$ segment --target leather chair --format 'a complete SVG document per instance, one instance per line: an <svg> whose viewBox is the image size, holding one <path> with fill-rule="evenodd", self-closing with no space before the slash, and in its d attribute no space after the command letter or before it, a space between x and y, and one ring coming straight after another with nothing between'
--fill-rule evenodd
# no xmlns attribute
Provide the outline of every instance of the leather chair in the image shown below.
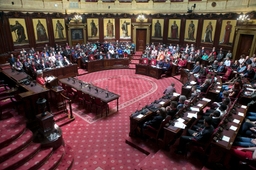
<svg viewBox="0 0 256 170"><path fill-rule="evenodd" d="M106 113L106 117L107 116L109 112L109 108L108 104L104 102L99 98L94 98L93 102L93 106L91 107L95 108L96 114L97 116L98 112L101 114L101 118L102 116L102 114L105 109Z"/></svg>
<svg viewBox="0 0 256 170"><path fill-rule="evenodd" d="M149 62L148 58L144 58L141 60L141 64L148 65L149 63Z"/></svg>

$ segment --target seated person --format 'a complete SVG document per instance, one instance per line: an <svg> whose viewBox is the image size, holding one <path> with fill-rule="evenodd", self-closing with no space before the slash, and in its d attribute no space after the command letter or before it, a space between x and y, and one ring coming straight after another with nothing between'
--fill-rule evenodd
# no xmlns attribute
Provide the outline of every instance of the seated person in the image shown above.
<svg viewBox="0 0 256 170"><path fill-rule="evenodd" d="M215 60L211 66L211 68L214 72L218 72L217 71L219 65L217 60Z"/></svg>
<svg viewBox="0 0 256 170"><path fill-rule="evenodd" d="M57 57L55 62L55 66L58 67L64 67L62 60L61 61L60 57Z"/></svg>
<svg viewBox="0 0 256 170"><path fill-rule="evenodd" d="M169 60L165 59L165 61L163 63L163 68L162 66L163 72L163 74L170 69L171 65Z"/></svg>
<svg viewBox="0 0 256 170"><path fill-rule="evenodd" d="M255 138L251 138L247 137L237 136L235 140L233 145L235 146L248 147L255 147L256 145L256 140Z"/></svg>
<svg viewBox="0 0 256 170"><path fill-rule="evenodd" d="M246 63L241 63L238 67L236 71L238 73L236 74L240 74L245 72L247 68L245 64Z"/></svg>
<svg viewBox="0 0 256 170"><path fill-rule="evenodd" d="M203 117L206 118L204 117L211 116L209 115L215 111L219 111L220 112L220 116L221 118L226 114L227 106L228 105L225 105L224 103L222 104L217 108L215 109L210 109L205 112Z"/></svg>
<svg viewBox="0 0 256 170"><path fill-rule="evenodd" d="M242 125L242 126L239 133L240 133L241 136L248 137L254 137L255 139L256 135L256 125L254 123L248 122L244 122Z"/></svg>
<svg viewBox="0 0 256 170"><path fill-rule="evenodd" d="M178 61L178 66L181 67L186 67L187 63L187 60L185 58L181 57Z"/></svg>
<svg viewBox="0 0 256 170"><path fill-rule="evenodd" d="M224 67L223 62L220 62L218 67L216 71L218 74L224 73L225 69L225 65Z"/></svg>
<svg viewBox="0 0 256 170"><path fill-rule="evenodd" d="M215 128L217 128L219 124L220 123L222 118L220 116L220 112L216 110L214 112L213 110L213 114L212 112L209 116L212 120L212 126ZM198 120L197 124L193 126L193 129L197 130L195 131L200 131L203 126L203 123L204 119L199 119L201 120Z"/></svg>
<svg viewBox="0 0 256 170"><path fill-rule="evenodd" d="M194 67L191 71L191 74L195 74L199 72L201 68L200 63L201 62L197 61L195 66Z"/></svg>
<svg viewBox="0 0 256 170"><path fill-rule="evenodd" d="M174 117L178 111L177 107L178 103L175 101L171 101L170 106L168 106L166 107L167 115L171 116L173 119Z"/></svg>
<svg viewBox="0 0 256 170"><path fill-rule="evenodd" d="M71 65L72 63L68 60L66 56L64 56L64 58L62 62L64 66Z"/></svg>
<svg viewBox="0 0 256 170"><path fill-rule="evenodd" d="M209 73L206 77L206 78L203 83L204 84L200 85L198 89L202 92L206 92L208 88L211 84L212 81L211 76Z"/></svg>
<svg viewBox="0 0 256 170"><path fill-rule="evenodd" d="M256 147L240 148L242 147L232 147L231 151L232 152L230 153L238 158L243 161L250 160L256 160Z"/></svg>
<svg viewBox="0 0 256 170"><path fill-rule="evenodd" d="M42 71L38 71L37 73L36 82L42 85L43 86L45 86L46 82L44 78L43 77L43 72Z"/></svg>
<svg viewBox="0 0 256 170"><path fill-rule="evenodd" d="M256 121L256 112L249 112L246 114L246 118L250 120L250 121ZM252 122L254 123L256 122Z"/></svg>
<svg viewBox="0 0 256 170"><path fill-rule="evenodd" d="M205 53L202 55L202 60L203 60L207 61L209 56Z"/></svg>
<svg viewBox="0 0 256 170"><path fill-rule="evenodd" d="M231 64L231 68L234 70L237 70L239 66L238 60L235 60L234 63Z"/></svg>
<svg viewBox="0 0 256 170"><path fill-rule="evenodd" d="M160 125L165 118L166 116L166 109L163 107L161 107L157 112L157 113L151 120L147 121L143 124L142 133L144 129L148 127L146 126L151 126L156 129L157 129L161 126Z"/></svg>
<svg viewBox="0 0 256 170"><path fill-rule="evenodd" d="M175 85L174 83L171 83L171 85L167 87L163 93L163 94L167 95L171 94L172 96L173 92L176 92Z"/></svg>
<svg viewBox="0 0 256 170"><path fill-rule="evenodd" d="M184 95L180 95L177 108L179 110L183 108L184 107L185 99L186 101L186 96Z"/></svg>
<svg viewBox="0 0 256 170"><path fill-rule="evenodd" d="M243 76L247 78L252 79L254 78L255 72L251 65L249 65L251 64L247 65L247 68L243 75Z"/></svg>
<svg viewBox="0 0 256 170"><path fill-rule="evenodd" d="M207 142L210 138L214 130L214 127L212 125L212 119L209 117L208 117L204 119L204 125L202 129L198 132L190 129L188 129L187 134L188 132L187 136L181 136L180 139L177 151L175 153L182 154L186 153L186 144L192 141L205 142Z"/></svg>
<svg viewBox="0 0 256 170"><path fill-rule="evenodd" d="M11 66L16 70L19 71L23 71L23 65L20 61L18 57L16 60L16 62L13 62L15 63Z"/></svg>
<svg viewBox="0 0 256 170"><path fill-rule="evenodd" d="M224 66L229 67L231 66L231 61L229 57L228 56L224 62Z"/></svg>

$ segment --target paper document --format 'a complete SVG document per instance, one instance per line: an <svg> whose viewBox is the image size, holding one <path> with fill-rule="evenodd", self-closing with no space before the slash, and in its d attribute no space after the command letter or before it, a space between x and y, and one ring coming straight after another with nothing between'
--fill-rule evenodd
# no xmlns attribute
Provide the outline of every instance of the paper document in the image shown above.
<svg viewBox="0 0 256 170"><path fill-rule="evenodd" d="M185 120L181 118L178 118L177 121L183 123Z"/></svg>
<svg viewBox="0 0 256 170"><path fill-rule="evenodd" d="M188 113L187 117L190 118L194 117L197 118L197 114L195 113Z"/></svg>
<svg viewBox="0 0 256 170"><path fill-rule="evenodd" d="M241 122L237 119L234 119L233 122L237 124Z"/></svg>
<svg viewBox="0 0 256 170"><path fill-rule="evenodd" d="M207 98L203 98L202 100L208 102L212 101L211 100Z"/></svg>
<svg viewBox="0 0 256 170"><path fill-rule="evenodd" d="M204 105L200 103L196 105L199 107L202 107Z"/></svg>
<svg viewBox="0 0 256 170"><path fill-rule="evenodd" d="M216 90L217 93L221 92L219 91L221 90Z"/></svg>
<svg viewBox="0 0 256 170"><path fill-rule="evenodd" d="M237 127L232 125L230 128L231 130L236 131L237 129Z"/></svg>
<svg viewBox="0 0 256 170"><path fill-rule="evenodd" d="M217 82L217 84L220 84L220 82Z"/></svg>
<svg viewBox="0 0 256 170"><path fill-rule="evenodd" d="M174 97L181 95L179 94L174 92L173 95L174 96L176 96Z"/></svg>
<svg viewBox="0 0 256 170"><path fill-rule="evenodd" d="M186 125L181 122L176 122L174 125L174 127L181 128L181 129L185 129L186 127Z"/></svg>
<svg viewBox="0 0 256 170"><path fill-rule="evenodd" d="M217 89L221 89L221 86L217 86Z"/></svg>
<svg viewBox="0 0 256 170"><path fill-rule="evenodd" d="M137 118L141 118L145 115L140 114L135 117Z"/></svg>
<svg viewBox="0 0 256 170"><path fill-rule="evenodd" d="M238 115L244 117L244 113L240 112L238 112Z"/></svg>
<svg viewBox="0 0 256 170"><path fill-rule="evenodd" d="M222 139L224 141L229 142L230 138L231 137L223 136Z"/></svg>
<svg viewBox="0 0 256 170"><path fill-rule="evenodd" d="M158 104L163 105L166 103L163 101L162 101Z"/></svg>
<svg viewBox="0 0 256 170"><path fill-rule="evenodd" d="M186 88L192 88L192 86L186 86Z"/></svg>
<svg viewBox="0 0 256 170"><path fill-rule="evenodd" d="M246 109L247 109L247 106L243 105L241 105L241 108Z"/></svg>
<svg viewBox="0 0 256 170"><path fill-rule="evenodd" d="M195 112L199 111L199 108L195 107L194 107L189 108L193 111L197 111Z"/></svg>

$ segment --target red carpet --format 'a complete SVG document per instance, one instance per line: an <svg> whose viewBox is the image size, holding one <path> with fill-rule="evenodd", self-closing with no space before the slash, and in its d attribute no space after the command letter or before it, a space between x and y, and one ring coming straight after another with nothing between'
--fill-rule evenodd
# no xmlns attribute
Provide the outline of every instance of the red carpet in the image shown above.
<svg viewBox="0 0 256 170"><path fill-rule="evenodd" d="M120 95L119 106L119 111L115 112L116 102L110 102L110 108L113 112L109 117L97 118L91 113L87 113L81 108L77 107L77 104L73 104L76 118L72 123L62 127L65 142L72 147L74 154L74 161L72 169L76 170L85 169L91 170L92 169L143 169L170 169L171 167L174 169L197 169L202 167L202 165L195 162L194 166L190 161L173 159L174 155L171 153L166 153L162 151L158 151L150 148L149 144L141 142L137 145L144 145L150 153L148 156L136 149L125 143L125 139L130 139L129 134L129 130L130 126L129 117L137 108L141 108L162 96L164 89L173 82L175 82L178 93L180 93L182 84L173 78L163 78L159 80L150 77L134 74L135 70L125 69L119 70L111 70L92 73L77 77L87 82L91 82L96 85L105 88ZM152 159L157 158L154 163Z"/></svg>

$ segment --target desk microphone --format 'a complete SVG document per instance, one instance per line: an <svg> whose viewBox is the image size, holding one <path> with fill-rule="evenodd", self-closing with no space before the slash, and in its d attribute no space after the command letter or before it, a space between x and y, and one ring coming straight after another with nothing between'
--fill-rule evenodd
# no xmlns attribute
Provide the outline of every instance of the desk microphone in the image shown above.
<svg viewBox="0 0 256 170"><path fill-rule="evenodd" d="M140 105L140 101L137 107L136 112L138 112L138 109Z"/></svg>

